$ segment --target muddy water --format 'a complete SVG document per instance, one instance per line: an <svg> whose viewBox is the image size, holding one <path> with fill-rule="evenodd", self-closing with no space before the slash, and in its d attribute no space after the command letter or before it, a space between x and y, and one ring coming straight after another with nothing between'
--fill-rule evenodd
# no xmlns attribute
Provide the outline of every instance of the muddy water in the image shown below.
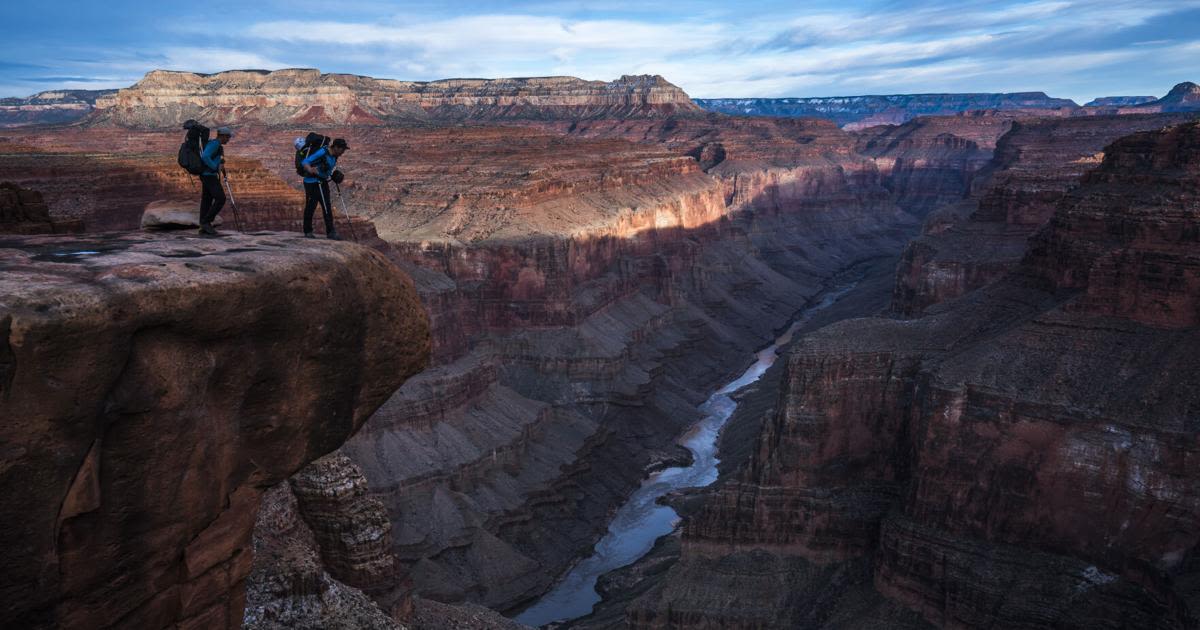
<svg viewBox="0 0 1200 630"><path fill-rule="evenodd" d="M754 363L741 376L725 385L699 407L704 417L678 441L692 452L694 459L692 466L665 469L651 475L617 512L604 537L596 544L592 555L577 564L541 599L516 617L516 621L533 626L574 619L587 615L601 598L595 589L599 576L633 563L650 551L657 538L672 532L679 518L672 508L657 504L657 500L669 492L712 484L718 477L717 439L720 431L736 409L736 402L730 397L734 392L758 380L776 360L780 349L790 342L795 332L815 314L827 308L852 289L851 285L826 293L820 301L800 314L795 322L770 346L758 352Z"/></svg>

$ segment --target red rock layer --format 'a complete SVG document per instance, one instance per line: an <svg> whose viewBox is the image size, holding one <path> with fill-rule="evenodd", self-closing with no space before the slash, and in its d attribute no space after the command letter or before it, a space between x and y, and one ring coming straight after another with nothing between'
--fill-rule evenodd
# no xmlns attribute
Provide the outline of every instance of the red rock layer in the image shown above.
<svg viewBox="0 0 1200 630"><path fill-rule="evenodd" d="M1058 202L1084 172L1100 164L1106 145L1123 135L1187 121L1195 115L1173 114L1168 115L1114 116L1014 122L1012 130L998 141L994 159L977 174L970 201L938 210L927 220L926 235L911 242L897 271L893 311L912 316L935 304L950 300L998 279L1014 268L1023 255L1026 240L1051 217Z"/></svg>
<svg viewBox="0 0 1200 630"><path fill-rule="evenodd" d="M900 126L873 127L858 133L858 153L874 158L887 187L902 207L920 216L941 205L960 201L968 194L976 172L990 160L998 138L1007 132L1016 116L1010 113L988 112L974 112L970 115L946 117L921 117Z"/></svg>
<svg viewBox="0 0 1200 630"><path fill-rule="evenodd" d="M845 573L864 560L872 563L876 591L941 627L1102 628L1193 628L1198 621L1200 525L1200 443L1196 437L1200 337L1194 296L1197 176L1200 172L1200 123L1127 137L1109 146L1103 164L1060 202L1050 224L1032 243L1020 271L918 320L865 319L840 323L800 339L790 357L777 410L767 418L752 462L733 484L722 487L684 528L683 558L663 580L695 578L697 566L730 566L750 553L765 553L809 576L822 567ZM652 592L630 607L631 626L700 627L713 618L688 614L712 609L695 589L675 588ZM879 623L886 611L847 594L816 604L802 593L787 602L792 618L850 609L858 626ZM765 612L751 609L721 621L727 627L753 627ZM745 582L770 589L752 573Z"/></svg>
<svg viewBox="0 0 1200 630"><path fill-rule="evenodd" d="M250 538L261 492L347 439L403 380L423 367L428 355L427 322L409 282L380 255L368 249L266 235L220 239L110 234L88 237L9 237L0 242L0 294L0 415L5 464L0 471L0 511L7 533L0 593L5 623L24 628L92 628L131 627L234 628L241 624L244 580L251 569Z"/></svg>

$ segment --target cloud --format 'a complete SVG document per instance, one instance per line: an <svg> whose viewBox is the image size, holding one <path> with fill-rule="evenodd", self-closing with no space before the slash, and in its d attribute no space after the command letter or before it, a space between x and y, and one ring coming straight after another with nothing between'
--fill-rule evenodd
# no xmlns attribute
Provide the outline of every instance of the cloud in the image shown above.
<svg viewBox="0 0 1200 630"><path fill-rule="evenodd" d="M245 33L251 37L292 42L317 43L332 46L361 46L380 45L417 48L428 53L467 52L473 54L539 57L553 51L605 52L652 51L663 53L687 51L714 45L728 37L722 25L683 22L671 24L656 24L627 20L576 20L528 15L479 15L397 26L363 23L324 21L279 21L259 23L252 26Z"/></svg>
<svg viewBox="0 0 1200 630"><path fill-rule="evenodd" d="M154 69L181 70L204 73L216 72L232 69L264 69L271 70L289 67L285 63L269 58L257 53L239 50L216 48L192 47L175 47L165 49L163 53L164 62L156 68L146 68Z"/></svg>
<svg viewBox="0 0 1200 630"><path fill-rule="evenodd" d="M60 19L37 38L24 41L24 30L0 44L0 54L30 61L28 68L0 61L0 84L18 84L18 77L127 79L130 83L152 68L210 72L238 68L316 67L329 71L418 80L463 77L572 75L590 79L611 79L631 73L660 73L695 96L809 96L901 92L1041 90L1079 100L1123 91L1144 93L1153 82L1200 77L1200 56L1188 56L1186 49L1200 42L1200 0L818 0L802 3L774 0L737 4L707 0L681 4L650 0L539 0L498 3L485 1L392 3L350 0L335 13L313 0L266 0L251 7L233 8L200 21L181 5L153 14L160 27L117 23L95 35L90 28L63 34Z"/></svg>

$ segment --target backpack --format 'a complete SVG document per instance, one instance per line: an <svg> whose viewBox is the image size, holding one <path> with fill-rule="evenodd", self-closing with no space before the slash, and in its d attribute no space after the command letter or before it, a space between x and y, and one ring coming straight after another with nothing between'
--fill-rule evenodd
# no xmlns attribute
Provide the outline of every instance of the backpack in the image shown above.
<svg viewBox="0 0 1200 630"><path fill-rule="evenodd" d="M296 143L297 147L294 160L296 171L298 175L305 177L311 176L303 167L302 162L315 152L322 148L327 148L332 141L332 138L314 132L310 132L303 138L303 144L300 143L298 138Z"/></svg>
<svg viewBox="0 0 1200 630"><path fill-rule="evenodd" d="M195 175L201 175L208 169L200 155L210 139L210 130L194 120L189 120L182 125L187 131L185 140L180 146L178 156L178 164L189 173Z"/></svg>

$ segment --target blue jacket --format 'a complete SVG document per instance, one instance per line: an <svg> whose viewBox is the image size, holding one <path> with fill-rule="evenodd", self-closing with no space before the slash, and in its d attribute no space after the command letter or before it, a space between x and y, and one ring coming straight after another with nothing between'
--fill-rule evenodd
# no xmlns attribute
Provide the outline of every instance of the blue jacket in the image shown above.
<svg viewBox="0 0 1200 630"><path fill-rule="evenodd" d="M306 183L317 183L330 178L337 162L337 158L330 153L326 148L321 148L302 161L302 165L311 165L317 169L318 176L307 176L302 180Z"/></svg>
<svg viewBox="0 0 1200 630"><path fill-rule="evenodd" d="M221 142L216 139L210 140L201 153L201 158L207 168L202 176L217 176L223 161L222 153L223 154Z"/></svg>

